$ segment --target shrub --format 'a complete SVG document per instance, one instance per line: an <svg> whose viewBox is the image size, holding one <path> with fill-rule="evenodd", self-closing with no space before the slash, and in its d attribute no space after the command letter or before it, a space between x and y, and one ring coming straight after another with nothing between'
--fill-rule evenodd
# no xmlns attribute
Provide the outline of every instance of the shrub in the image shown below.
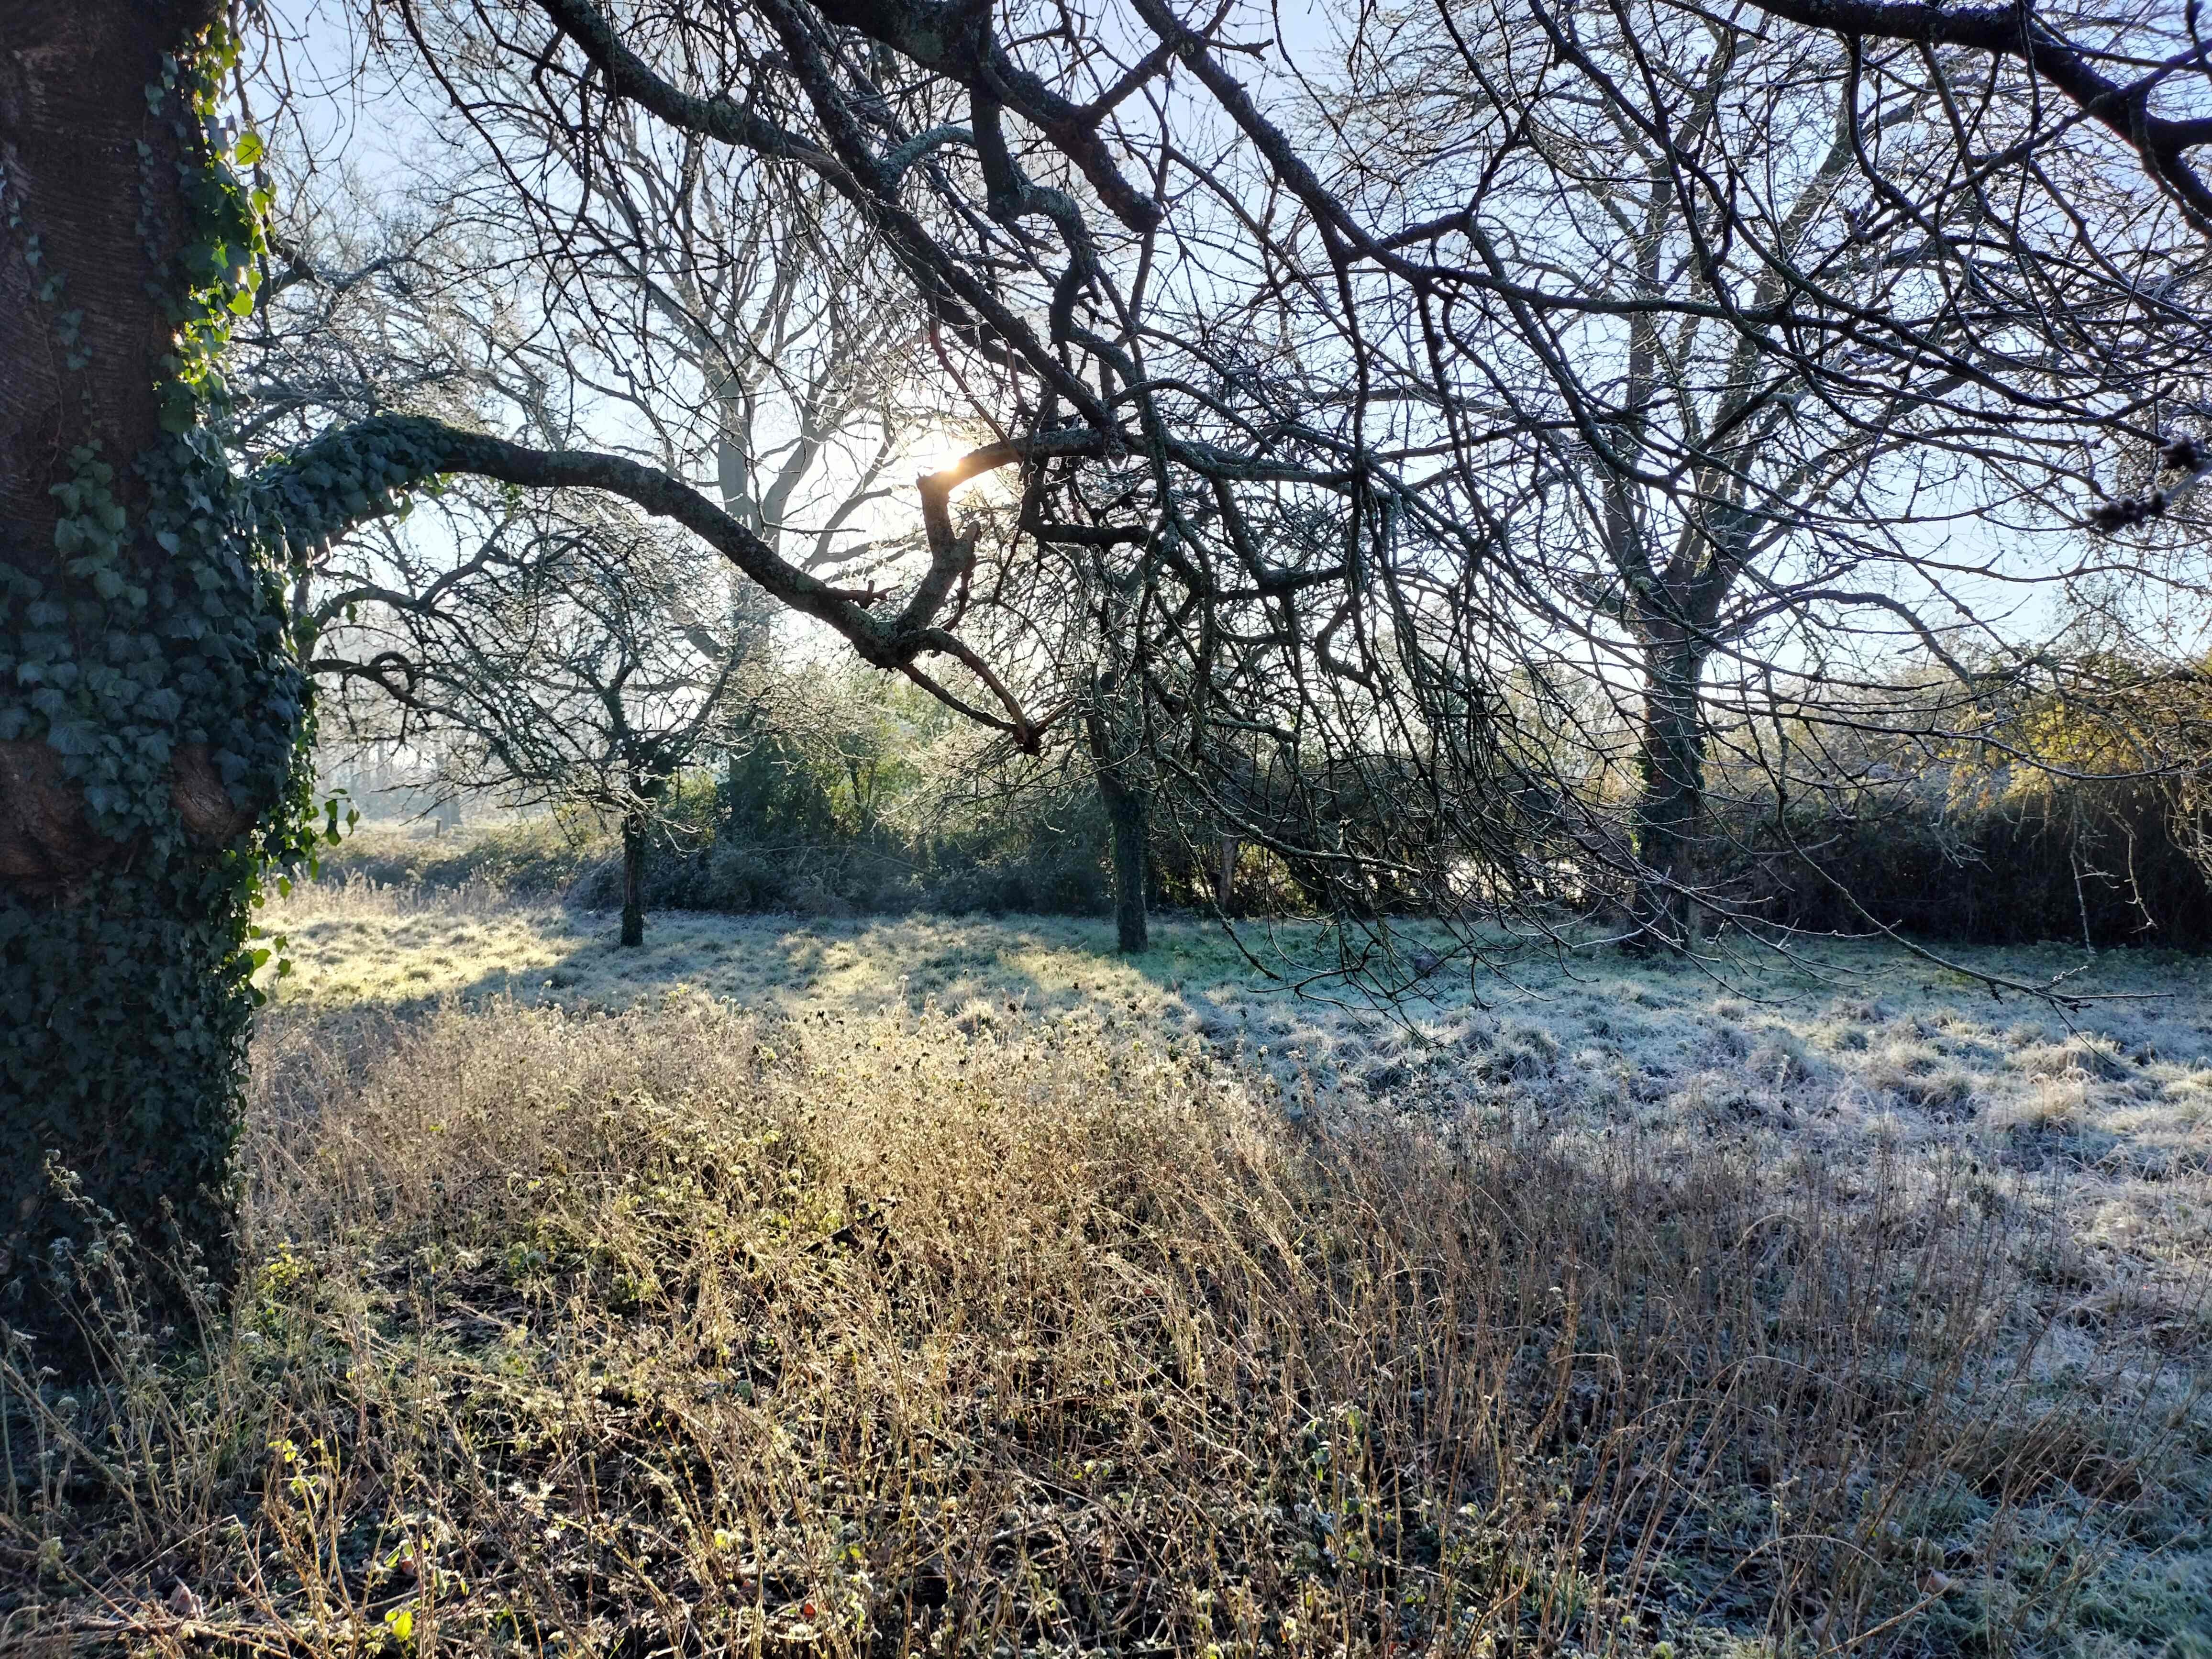
<svg viewBox="0 0 2212 1659"><path fill-rule="evenodd" d="M1859 791L1844 802L1812 805L1777 821L1771 805L1742 800L1716 811L1717 875L1724 889L1771 920L1814 932L1866 931L1868 918L1922 937L2001 945L2060 940L2098 945L2155 945L2199 951L2212 945L2212 875L2202 862L2202 848L2162 786L2116 782L2057 783L2026 799L1951 798L1933 786Z"/></svg>

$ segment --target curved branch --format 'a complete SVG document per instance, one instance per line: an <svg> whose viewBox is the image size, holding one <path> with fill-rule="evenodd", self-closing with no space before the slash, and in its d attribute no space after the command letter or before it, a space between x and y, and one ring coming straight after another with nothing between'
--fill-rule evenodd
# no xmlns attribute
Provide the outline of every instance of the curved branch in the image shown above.
<svg viewBox="0 0 2212 1659"><path fill-rule="evenodd" d="M2212 192L2188 152L2212 143L2212 118L2175 119L2151 114L2148 103L2160 82L2178 72L2206 72L2202 48L2181 54L2129 84L2114 81L2094 66L2094 53L2075 46L2039 21L2027 6L1953 7L1923 0L1751 0L1757 9L1772 16L1850 39L1877 38L1921 45L1953 46L2018 60L2138 154L2149 176L2182 204L2200 231L2212 231Z"/></svg>
<svg viewBox="0 0 2212 1659"><path fill-rule="evenodd" d="M942 556L933 549L933 569L895 617L878 617L849 592L831 586L779 556L767 543L697 490L659 470L610 453L538 450L422 416L382 416L322 435L294 456L270 464L252 480L252 496L264 532L297 549L324 544L359 523L396 509L407 492L445 476L463 473L526 488L595 489L622 496L649 514L673 520L712 545L739 571L785 606L830 625L874 667L910 672L918 656L948 653L975 671L981 659L934 623L951 589L951 579L936 580ZM949 697L956 707L1032 748L1039 736L1016 699L995 676L980 675L1008 711L1004 720L982 714Z"/></svg>

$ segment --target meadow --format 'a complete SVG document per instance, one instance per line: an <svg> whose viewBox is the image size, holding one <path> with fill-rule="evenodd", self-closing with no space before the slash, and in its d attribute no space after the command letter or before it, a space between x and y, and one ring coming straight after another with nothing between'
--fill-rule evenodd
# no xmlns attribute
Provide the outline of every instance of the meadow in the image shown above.
<svg viewBox="0 0 2212 1659"><path fill-rule="evenodd" d="M257 1036L246 1146L247 1291L177 1345L132 1312L125 1238L82 1264L104 1381L64 1395L19 1346L1 1373L36 1449L0 1520L0 1648L11 1653L1393 1654L2211 1654L2212 991L2200 960L2144 951L1966 952L1964 967L2066 984L2075 1008L2008 995L1888 945L1829 942L1668 963L1583 940L1493 941L1496 965L1471 973L1416 929L1403 959L1432 971L1394 1008L1310 976L1326 945L1304 925L1245 932L1171 917L1142 959L1115 957L1108 924L1064 919L653 917L642 950L616 949L611 917L471 890L306 885L270 912L288 961Z"/></svg>

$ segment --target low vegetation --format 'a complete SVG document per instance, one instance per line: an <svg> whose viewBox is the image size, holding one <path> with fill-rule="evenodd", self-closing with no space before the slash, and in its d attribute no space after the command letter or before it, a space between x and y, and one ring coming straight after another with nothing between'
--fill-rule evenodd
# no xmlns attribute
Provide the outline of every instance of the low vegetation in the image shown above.
<svg viewBox="0 0 2212 1659"><path fill-rule="evenodd" d="M2212 1626L2212 1413L2201 1400L2212 1068L2203 991L2153 960L2104 966L2114 984L2191 991L2073 1029L1867 952L1768 973L1772 1001L1598 952L1528 968L1486 1008L1442 988L1404 1022L1267 994L1217 933L1176 923L1144 969L1102 958L1105 923L665 921L646 952L613 951L608 920L353 888L299 898L283 918L296 962L256 1041L242 1295L164 1344L133 1315L125 1237L78 1260L100 1382L64 1388L20 1344L5 1361L12 1483L0 1528L0 1649L61 1653L1020 1653L2197 1654Z"/></svg>
<svg viewBox="0 0 2212 1659"><path fill-rule="evenodd" d="M1787 797L1776 795L1771 757L1713 768L1698 864L1710 898L1729 913L1816 933L1863 933L1872 921L1925 938L2015 949L2043 941L2202 951L2212 944L2212 802L2203 772L2212 722L2191 672L2188 760L2178 764L2117 738L2106 722L2033 705L2033 736L1980 744L1867 732ZM975 750L914 692L854 683L807 716L804 738L771 735L723 768L684 773L658 803L641 890L649 908L838 917L884 913L1106 915L1112 908L1108 824L1093 775L1063 763L981 764ZM401 887L491 885L510 894L610 908L621 904L623 851L612 820L582 812L522 820L494 810L457 831L392 817L357 831L330 855L331 872ZM1149 821L1146 887L1152 902L1260 916L1322 915L1338 894L1310 860L1286 860L1241 836L1222 889L1220 825L1212 809L1164 793ZM1574 854L1562 886L1588 914L1626 913L1620 875ZM1405 915L1435 915L1432 893L1377 880L1368 906ZM422 810L427 796L363 790L364 805L387 813ZM2024 747L2085 773L2073 777L2014 763ZM1869 705L1869 725L1926 725Z"/></svg>

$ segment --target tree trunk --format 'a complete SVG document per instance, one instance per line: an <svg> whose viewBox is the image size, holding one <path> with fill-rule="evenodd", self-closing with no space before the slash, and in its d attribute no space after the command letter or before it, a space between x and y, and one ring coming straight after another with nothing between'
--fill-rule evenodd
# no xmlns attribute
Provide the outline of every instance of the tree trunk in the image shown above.
<svg viewBox="0 0 2212 1659"><path fill-rule="evenodd" d="M620 943L623 947L642 946L644 934L643 879L647 848L647 821L641 813L625 814L622 828L623 859L623 897Z"/></svg>
<svg viewBox="0 0 2212 1659"><path fill-rule="evenodd" d="M1645 944L1669 949L1684 949L1693 941L1701 908L1692 893L1698 884L1704 801L1703 750L1704 732L1698 695L1704 657L1694 650L1674 647L1647 650L1645 701L1638 758L1640 791L1634 814L1635 852L1638 867L1632 914Z"/></svg>
<svg viewBox="0 0 2212 1659"><path fill-rule="evenodd" d="M207 374L257 233L236 179L206 151L204 122L219 66L204 34L220 13L211 0L7 0L0 5L0 1319L52 1328L49 1272L110 1212L155 1251L198 1256L219 1280L230 1272L230 1173L252 994L245 949L259 855L299 814L303 687L289 637L280 574L258 557L234 483L201 422L222 392ZM49 1159L74 1173L77 1199L59 1194L45 1173Z"/></svg>
<svg viewBox="0 0 2212 1659"><path fill-rule="evenodd" d="M1223 834L1219 839L1219 856L1215 878L1215 895L1217 908L1225 915L1228 911L1233 894L1235 872L1241 847L1240 838L1232 834Z"/></svg>
<svg viewBox="0 0 2212 1659"><path fill-rule="evenodd" d="M1135 744L1116 729L1112 715L1115 681L1108 676L1094 686L1094 702L1085 716L1085 728L1109 829L1118 949L1124 953L1141 953L1149 947L1146 889L1150 793L1139 764Z"/></svg>
<svg viewBox="0 0 2212 1659"><path fill-rule="evenodd" d="M1114 888L1118 948L1122 953L1142 953L1149 948L1146 882L1148 808L1144 791L1122 785L1109 771L1102 770L1098 780L1110 827Z"/></svg>

